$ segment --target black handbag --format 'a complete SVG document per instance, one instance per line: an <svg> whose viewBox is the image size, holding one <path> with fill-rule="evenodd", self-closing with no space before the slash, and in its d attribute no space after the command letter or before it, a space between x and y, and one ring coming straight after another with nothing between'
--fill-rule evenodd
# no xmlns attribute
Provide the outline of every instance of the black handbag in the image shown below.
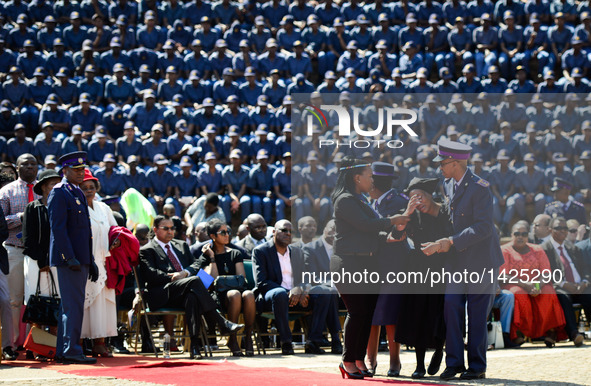
<svg viewBox="0 0 591 386"><path fill-rule="evenodd" d="M216 291L221 292L226 292L230 290L237 290L240 292L246 291L246 279L241 275L223 275L217 277L214 282L214 287Z"/></svg>
<svg viewBox="0 0 591 386"><path fill-rule="evenodd" d="M38 281L35 295L30 295L23 315L22 322L25 323L32 323L45 326L57 326L59 318L61 306L61 300L58 296L53 276L51 271L48 272L50 280L50 296L40 295L40 282L41 270L38 276Z"/></svg>

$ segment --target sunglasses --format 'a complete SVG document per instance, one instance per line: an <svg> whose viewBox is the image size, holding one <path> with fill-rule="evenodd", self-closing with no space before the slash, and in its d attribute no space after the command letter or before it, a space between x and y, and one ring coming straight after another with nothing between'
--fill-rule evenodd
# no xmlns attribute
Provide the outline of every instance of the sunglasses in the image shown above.
<svg viewBox="0 0 591 386"><path fill-rule="evenodd" d="M292 234L292 230L285 228L281 228L283 229L279 229L277 230L283 233L290 234Z"/></svg>
<svg viewBox="0 0 591 386"><path fill-rule="evenodd" d="M575 228L573 229L569 229L568 232L571 233L577 233L578 230Z"/></svg>
<svg viewBox="0 0 591 386"><path fill-rule="evenodd" d="M174 226L170 227L159 227L159 229L166 231L175 231L176 229L176 227Z"/></svg>
<svg viewBox="0 0 591 386"><path fill-rule="evenodd" d="M513 236L518 237L526 237L528 236L528 232L515 232L514 231Z"/></svg>
<svg viewBox="0 0 591 386"><path fill-rule="evenodd" d="M220 230L222 231L218 231L217 234L223 236L227 236L231 235L231 230Z"/></svg>
<svg viewBox="0 0 591 386"><path fill-rule="evenodd" d="M558 231L564 231L568 230L568 227L564 226L557 226L559 227L554 227L553 230Z"/></svg>

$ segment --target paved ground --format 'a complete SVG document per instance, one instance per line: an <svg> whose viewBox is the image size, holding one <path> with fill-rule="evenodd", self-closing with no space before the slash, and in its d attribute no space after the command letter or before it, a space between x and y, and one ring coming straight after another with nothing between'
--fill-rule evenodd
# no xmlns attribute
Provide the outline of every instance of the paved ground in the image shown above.
<svg viewBox="0 0 591 386"><path fill-rule="evenodd" d="M448 384L522 385L551 385L555 386L576 385L591 385L591 346L588 340L586 346L576 349L572 344L562 343L550 350L541 344L525 344L521 349L505 350L488 351L489 365L487 379L480 382L452 382ZM125 381L112 378L91 378L62 374L57 371L5 366L4 361L0 369L0 384L21 385L61 385L65 386L76 385L111 385L150 385L147 383ZM239 365L258 367L284 367L322 372L336 373L340 357L333 355L317 356L302 354L303 349L296 349L297 356L282 356L275 351L264 357L244 358L232 358L223 353L214 353L214 357L207 360L223 360L236 361ZM415 366L414 352L403 350L401 354L402 366L402 380L409 381ZM385 374L388 369L388 357L386 353L380 353L378 359L378 374ZM422 382L446 383L440 381L438 377L427 377ZM185 355L177 354L172 358L187 359ZM426 359L430 358L429 352Z"/></svg>

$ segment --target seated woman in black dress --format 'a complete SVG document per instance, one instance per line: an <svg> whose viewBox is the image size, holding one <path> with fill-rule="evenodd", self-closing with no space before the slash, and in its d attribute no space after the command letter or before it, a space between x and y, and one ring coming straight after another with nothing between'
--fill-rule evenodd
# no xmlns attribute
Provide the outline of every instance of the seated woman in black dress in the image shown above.
<svg viewBox="0 0 591 386"><path fill-rule="evenodd" d="M217 218L207 222L207 232L212 241L204 246L202 250L201 263L201 268L215 278L221 275L241 275L246 278L242 255L239 250L227 247L231 237L231 231L227 224ZM234 289L221 293L214 292L214 296L222 308L227 311L228 320L237 322L240 312L243 311L245 327L245 356L254 356L252 334L256 312L254 295L252 291L246 290L241 293ZM227 344L234 356L243 356L235 333L229 336Z"/></svg>
<svg viewBox="0 0 591 386"><path fill-rule="evenodd" d="M424 377L426 372L424 362L426 349L431 348L435 349L428 370L429 375L435 375L439 370L443 354L443 346L445 338L445 327L443 314L444 308L444 288L430 288L422 294L414 294L422 289L417 287L413 294L407 294L403 295L400 308L405 311L399 314L396 332L396 342L415 347L417 365L412 377L416 379ZM431 271L441 271L445 259L449 257L449 252L430 256L421 251L421 245L431 240L446 237L451 233L451 226L449 216L444 206L433 201L432 195L438 185L440 180L436 178L425 179L421 178L413 178L406 191L410 199L404 215L409 216L410 220L404 231L409 243L413 247L409 249L406 267L406 272L426 272L428 266ZM394 230L391 235L400 237ZM427 251L431 254L437 251Z"/></svg>

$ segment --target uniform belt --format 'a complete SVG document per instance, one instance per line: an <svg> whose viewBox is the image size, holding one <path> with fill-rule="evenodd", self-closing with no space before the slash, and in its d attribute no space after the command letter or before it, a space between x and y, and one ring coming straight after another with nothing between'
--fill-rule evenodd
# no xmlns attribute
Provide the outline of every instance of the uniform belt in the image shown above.
<svg viewBox="0 0 591 386"><path fill-rule="evenodd" d="M10 246L16 248L24 249L24 246L20 246L12 244L5 244L6 246Z"/></svg>

